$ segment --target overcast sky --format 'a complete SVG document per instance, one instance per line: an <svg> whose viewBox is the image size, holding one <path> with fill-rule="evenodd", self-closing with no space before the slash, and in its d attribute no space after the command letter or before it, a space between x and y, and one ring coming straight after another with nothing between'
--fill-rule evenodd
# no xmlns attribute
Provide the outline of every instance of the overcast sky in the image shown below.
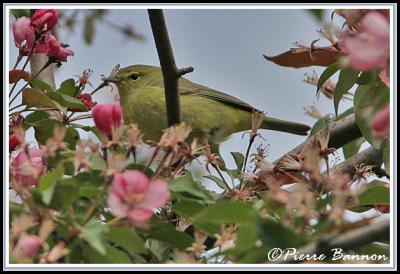
<svg viewBox="0 0 400 274"><path fill-rule="evenodd" d="M176 61L179 67L194 66L194 72L186 75L188 79L235 96L266 112L273 117L302 122L312 126L315 120L305 115L303 107L315 104L323 114L333 113L333 102L322 96L317 100L315 96L315 87L302 82L305 73L315 70L319 75L324 68L316 67L300 69L281 67L264 59L261 54L276 55L289 49L295 41L309 44L320 36L316 31L322 25L304 10L202 10L165 10L165 16ZM101 73L108 75L115 65L119 63L123 67L135 64L159 65L158 59L146 10L123 10L112 10L107 16L108 20L121 25L132 24L138 32L144 34L146 40L142 42L128 40L119 32L104 23L97 23L93 45L84 44L82 31L83 13L78 18L78 26L73 34L66 33L62 26L58 26L61 42L69 44L71 49L75 51L75 56L69 58L56 75L57 84L64 80L82 72L85 68L91 68L94 72L91 80L94 86L99 85ZM305 136L297 136L284 133L263 130L262 135L270 146L269 160L272 161L305 140ZM233 164L228 155L230 151L246 151L248 135L242 139L242 134L237 134L223 144L221 149L229 165ZM99 102L108 102L113 100L113 96L108 89L96 94L95 100ZM10 63L13 63L17 55L16 49L11 42L10 51ZM352 102L341 102L340 110L344 110L351 106ZM326 11L325 18L329 22L331 11ZM321 40L318 45L327 45L327 41ZM253 147L264 141L260 139ZM336 15L335 20L340 21Z"/></svg>

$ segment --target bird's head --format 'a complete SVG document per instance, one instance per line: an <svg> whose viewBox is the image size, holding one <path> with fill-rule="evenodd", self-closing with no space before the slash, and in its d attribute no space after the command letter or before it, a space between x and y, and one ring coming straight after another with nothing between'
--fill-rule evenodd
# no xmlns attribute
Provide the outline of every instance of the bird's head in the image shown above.
<svg viewBox="0 0 400 274"><path fill-rule="evenodd" d="M130 92L134 92L143 87L151 85L156 86L163 86L163 80L161 70L159 67L144 65L132 65L118 70L108 77L104 77L103 80L109 82L116 84L119 90L120 96L126 95Z"/></svg>

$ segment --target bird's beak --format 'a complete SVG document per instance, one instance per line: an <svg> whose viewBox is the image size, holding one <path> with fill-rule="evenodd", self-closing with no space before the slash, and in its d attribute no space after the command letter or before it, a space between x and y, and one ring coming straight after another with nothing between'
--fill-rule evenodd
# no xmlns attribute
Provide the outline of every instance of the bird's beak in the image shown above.
<svg viewBox="0 0 400 274"><path fill-rule="evenodd" d="M110 76L108 77L103 77L102 80L105 81L109 82L116 83L120 81L120 78L116 76Z"/></svg>

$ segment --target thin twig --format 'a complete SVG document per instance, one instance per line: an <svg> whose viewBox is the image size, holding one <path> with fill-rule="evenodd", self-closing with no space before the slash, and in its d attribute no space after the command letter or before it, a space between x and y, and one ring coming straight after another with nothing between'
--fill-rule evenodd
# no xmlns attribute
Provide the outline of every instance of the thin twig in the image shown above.
<svg viewBox="0 0 400 274"><path fill-rule="evenodd" d="M212 165L215 170L216 170L220 177L223 182L229 191L229 192L233 193L233 190L232 189L227 182L223 176L217 165L212 163L211 165Z"/></svg>

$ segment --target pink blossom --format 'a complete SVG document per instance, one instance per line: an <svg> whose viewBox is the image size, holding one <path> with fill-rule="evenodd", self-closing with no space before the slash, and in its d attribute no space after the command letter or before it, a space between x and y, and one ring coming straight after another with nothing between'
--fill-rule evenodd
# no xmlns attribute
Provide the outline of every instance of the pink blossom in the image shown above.
<svg viewBox="0 0 400 274"><path fill-rule="evenodd" d="M147 224L152 216L154 210L165 205L169 199L170 193L167 185L164 181L158 180L150 182L146 175L139 171L133 170L129 170L115 176L112 185L112 189L108 199L108 205L111 209L113 214L118 217L123 218L127 217L133 226L143 226Z"/></svg>
<svg viewBox="0 0 400 274"><path fill-rule="evenodd" d="M24 47L24 52L26 53L30 51L31 50L35 40L35 36L34 31L31 26L31 20L27 17L22 17L15 21L13 25L13 31L14 41L15 45L19 48ZM25 42L25 47L24 45Z"/></svg>
<svg viewBox="0 0 400 274"><path fill-rule="evenodd" d="M43 152L41 149L31 148L26 150L21 150L14 159L12 163L12 170L16 180L20 183L25 186L30 186L37 185L39 177L46 171L46 167L43 163Z"/></svg>
<svg viewBox="0 0 400 274"><path fill-rule="evenodd" d="M42 239L39 237L35 235L24 235L22 236L21 236L16 246L16 250L22 255L28 257L35 257L38 253L42 247L43 243Z"/></svg>
<svg viewBox="0 0 400 274"><path fill-rule="evenodd" d="M18 135L12 134L9 138L9 150L10 152L16 149L21 143L17 136Z"/></svg>
<svg viewBox="0 0 400 274"><path fill-rule="evenodd" d="M379 78L383 81L382 82L386 84L386 86L390 87L390 81L389 77L387 73L387 69L382 69L379 74Z"/></svg>
<svg viewBox="0 0 400 274"><path fill-rule="evenodd" d="M380 68L382 69L387 67L390 55L389 56L390 36L390 27L388 19L385 16L378 12L368 12L361 20L361 32L349 37L345 38L345 48L349 55L349 60L351 65L354 70L359 70L364 71L376 68Z"/></svg>
<svg viewBox="0 0 400 274"><path fill-rule="evenodd" d="M109 136L112 134L112 127L117 127L122 124L122 112L121 108L118 104L112 103L109 103L105 104L100 104L94 107L92 111L92 114L96 127L101 131Z"/></svg>
<svg viewBox="0 0 400 274"><path fill-rule="evenodd" d="M57 23L59 15L58 11L54 9L37 9L34 13L31 20L31 25L35 27L38 31L45 29L45 30L49 30L53 28Z"/></svg>
<svg viewBox="0 0 400 274"><path fill-rule="evenodd" d="M372 121L372 128L374 136L378 137L379 138L385 138L389 136L390 134L390 107L391 106L387 105L376 113Z"/></svg>
<svg viewBox="0 0 400 274"><path fill-rule="evenodd" d="M37 44L34 51L36 53L43 53L50 57L62 62L66 62L68 56L74 56L74 52L73 51L63 47L56 38L55 36L51 35L46 35L43 42L38 44Z"/></svg>

